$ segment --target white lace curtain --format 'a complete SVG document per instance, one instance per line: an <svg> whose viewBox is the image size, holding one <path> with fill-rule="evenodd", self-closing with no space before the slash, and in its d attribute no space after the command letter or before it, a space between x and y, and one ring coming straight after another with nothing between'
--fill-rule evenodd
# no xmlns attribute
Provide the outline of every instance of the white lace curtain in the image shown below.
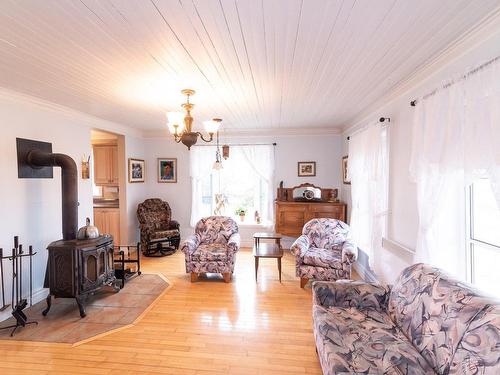
<svg viewBox="0 0 500 375"><path fill-rule="evenodd" d="M500 203L500 60L463 79L458 79L456 83L439 91L418 103L415 109L413 129L413 140L410 173L417 186L417 198L419 221L416 254L416 260L426 262L445 269L460 278L466 279L465 254L465 200L466 188L478 178L487 177L491 182L499 206Z"/></svg>
<svg viewBox="0 0 500 375"><path fill-rule="evenodd" d="M352 210L350 223L352 237L357 244L368 256L370 266L377 272L381 266L378 262L381 248L382 238L385 234L388 205L388 155L387 128L379 123L374 123L350 137L348 164L351 183Z"/></svg>
<svg viewBox="0 0 500 375"><path fill-rule="evenodd" d="M268 223L273 222L273 201L274 157L274 146L270 145L244 145L240 146L231 146L230 151L230 156L228 160L223 160L223 169L216 173L212 168L215 158L216 146L193 147L190 152L190 175L192 179L192 199L191 224L193 227L202 216L202 185L212 173L215 178L216 186L220 180L221 186L216 187L214 193L221 193L227 195L231 195L231 189L242 190L236 186L240 183L242 189L245 184L250 184L259 178L263 183L263 191L265 203L260 214L263 221ZM252 211L249 215L253 215Z"/></svg>

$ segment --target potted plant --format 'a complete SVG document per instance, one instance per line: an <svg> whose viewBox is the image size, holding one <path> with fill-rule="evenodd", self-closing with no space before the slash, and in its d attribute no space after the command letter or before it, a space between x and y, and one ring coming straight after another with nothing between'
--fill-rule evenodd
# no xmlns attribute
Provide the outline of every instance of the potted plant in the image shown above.
<svg viewBox="0 0 500 375"><path fill-rule="evenodd" d="M248 210L244 209L246 208L240 207L236 209L235 214L238 215L239 215L241 222L243 222L245 218L246 212Z"/></svg>

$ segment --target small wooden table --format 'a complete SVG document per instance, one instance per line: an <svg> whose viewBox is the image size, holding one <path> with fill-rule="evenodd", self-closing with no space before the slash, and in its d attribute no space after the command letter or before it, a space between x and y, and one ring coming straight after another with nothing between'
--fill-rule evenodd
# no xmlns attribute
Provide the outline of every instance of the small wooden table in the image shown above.
<svg viewBox="0 0 500 375"><path fill-rule="evenodd" d="M281 284L281 259L283 255L283 249L276 244L263 243L258 246L253 248L253 254L255 258L255 271L256 283L257 281L258 270L259 262L259 258L276 258L277 260L279 275L279 280Z"/></svg>

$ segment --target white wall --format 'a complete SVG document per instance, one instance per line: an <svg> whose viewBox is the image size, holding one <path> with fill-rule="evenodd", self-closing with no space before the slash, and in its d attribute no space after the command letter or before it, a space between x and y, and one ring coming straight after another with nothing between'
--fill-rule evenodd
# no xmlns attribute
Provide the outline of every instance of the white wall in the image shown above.
<svg viewBox="0 0 500 375"><path fill-rule="evenodd" d="M0 247L4 249L4 253L10 254L13 246L13 236L18 235L26 250L30 244L37 253L34 257L33 290L35 294L35 302L45 297L47 291L42 289L46 266L47 254L46 248L49 243L62 238L61 177L60 168L54 168L54 177L50 179L19 179L17 168L16 137L43 141L52 143L52 151L67 154L75 160L79 174L78 185L79 215L79 226L84 226L86 217L93 217L92 191L91 180L81 180L81 162L83 155L89 156L91 150L90 141L90 128L96 127L122 133L125 129L119 125L96 119L87 115L19 94L0 90L0 114L2 135L0 141ZM10 302L11 268L7 266L10 262L4 261L6 299ZM0 321L10 316L10 308L0 314ZM27 286L26 278L22 284Z"/></svg>
<svg viewBox="0 0 500 375"><path fill-rule="evenodd" d="M127 209L128 241L129 244L133 244L139 242L139 226L136 213L137 207L138 204L143 201L147 193L146 188L147 183L132 183L128 182L128 158L141 159L146 159L144 141L142 137L126 136L125 139L125 168L127 169L126 174L126 200L125 204ZM147 170L145 176L146 180L151 177ZM148 162L146 160L146 167L148 166ZM120 206L124 203L120 202Z"/></svg>
<svg viewBox="0 0 500 375"><path fill-rule="evenodd" d="M237 144L242 143L277 143L275 150L275 175L274 192L280 181L284 181L284 186L290 187L307 182L326 188L340 188L340 181L341 139L340 135L319 135L299 136L254 137L224 137L221 143ZM170 138L145 139L146 177L146 190L143 198L156 197L163 199L169 202L172 209L174 219L180 221L182 237L189 235L193 230L190 226L191 200L191 183L189 173L189 152L183 144L177 144ZM162 157L178 159L178 183L157 183L157 159ZM305 178L297 176L297 161L316 161L316 177ZM247 245L251 243L253 233L263 229L244 225L240 227L243 244Z"/></svg>
<svg viewBox="0 0 500 375"><path fill-rule="evenodd" d="M412 123L414 108L410 106L410 101L420 97L440 86L442 82L462 75L474 67L500 54L500 29L488 38L470 48L461 55L442 67L417 85L395 99L376 110L366 118L354 124L350 131L344 133L342 141L344 154L348 153L348 143L345 138L355 129L362 126L368 121L373 121L382 116L391 118L390 129L390 168L389 201L388 238L399 243L405 247L414 250L417 242L418 215L416 201L416 186L410 179L409 170L412 135ZM378 276L383 280L393 282L402 269L414 262L413 255L404 251L385 249L381 255L383 264L387 264L387 268ZM342 198L350 204L350 185L343 185Z"/></svg>

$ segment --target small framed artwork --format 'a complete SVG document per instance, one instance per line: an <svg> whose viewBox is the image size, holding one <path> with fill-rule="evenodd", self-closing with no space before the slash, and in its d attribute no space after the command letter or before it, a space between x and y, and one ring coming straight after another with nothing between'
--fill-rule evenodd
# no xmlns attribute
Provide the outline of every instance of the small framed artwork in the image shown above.
<svg viewBox="0 0 500 375"><path fill-rule="evenodd" d="M158 183L177 183L177 158L158 158Z"/></svg>
<svg viewBox="0 0 500 375"><path fill-rule="evenodd" d="M344 156L342 159L342 173L343 183L346 184L351 184L348 167L348 156Z"/></svg>
<svg viewBox="0 0 500 375"><path fill-rule="evenodd" d="M145 182L145 161L141 159L137 159L129 158L128 161L128 177L130 183L143 182Z"/></svg>
<svg viewBox="0 0 500 375"><path fill-rule="evenodd" d="M305 162L298 162L298 176L301 177L311 177L316 176L316 162L312 161L309 161Z"/></svg>

